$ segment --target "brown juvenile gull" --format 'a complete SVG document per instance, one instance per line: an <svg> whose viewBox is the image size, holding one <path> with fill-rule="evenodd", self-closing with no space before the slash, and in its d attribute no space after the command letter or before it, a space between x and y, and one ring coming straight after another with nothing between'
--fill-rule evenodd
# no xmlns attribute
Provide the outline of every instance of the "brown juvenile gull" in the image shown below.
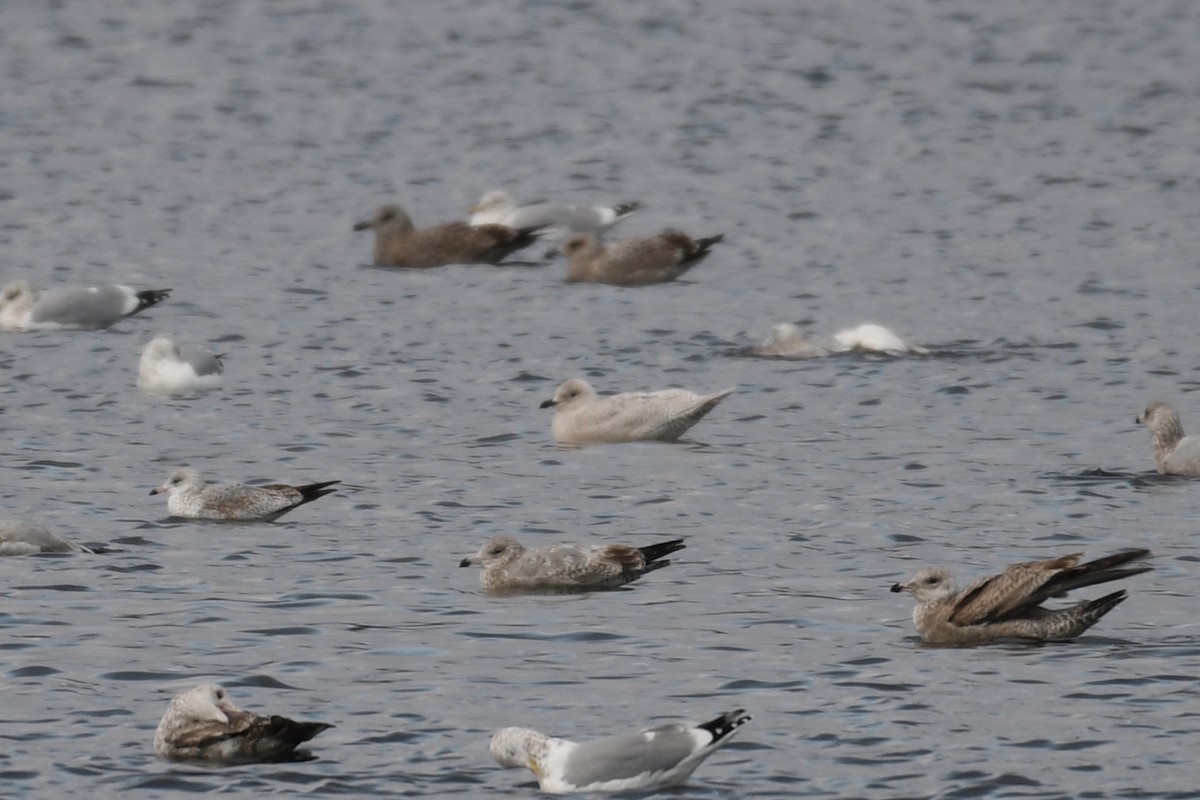
<svg viewBox="0 0 1200 800"><path fill-rule="evenodd" d="M491 741L490 750L494 759L505 768L527 767L534 773L542 791L551 793L608 792L658 788L683 784L704 759L725 744L751 717L742 709L736 709L703 723L678 722L580 743L548 736L527 728L509 727L497 731Z"/></svg>
<svg viewBox="0 0 1200 800"><path fill-rule="evenodd" d="M716 406L722 399L735 391L732 387L712 394L701 395L682 389L669 389L650 392L626 393L600 397L584 379L575 378L566 381L557 388L553 398L540 404L540 408L555 407L551 430L556 441L563 444L615 443L650 440L672 441L677 439Z"/></svg>
<svg viewBox="0 0 1200 800"><path fill-rule="evenodd" d="M1065 596L1070 590L1124 578L1152 570L1150 566L1121 567L1125 564L1151 556L1148 549L1133 549L1081 564L1082 552L1054 559L1014 564L1000 574L981 578L960 590L953 582L947 570L940 567L925 567L909 580L892 586L892 592L909 591L918 601L913 613L914 624L925 641L938 644L971 645L1012 638L1040 640L1070 640L1080 635L1127 597L1124 590L1061 609L1046 609L1040 604L1049 598Z"/></svg>
<svg viewBox="0 0 1200 800"><path fill-rule="evenodd" d="M1170 404L1163 402L1153 402L1135 420L1144 425L1152 432L1154 455L1159 473L1186 476L1200 476L1200 436L1185 436L1179 415Z"/></svg>
<svg viewBox="0 0 1200 800"><path fill-rule="evenodd" d="M67 541L43 526L21 520L0 520L0 556L23 555L43 553L92 552L88 549Z"/></svg>
<svg viewBox="0 0 1200 800"><path fill-rule="evenodd" d="M668 565L670 560L658 560L669 554L684 548L683 540L678 539L638 548L619 544L592 546L564 544L528 550L511 537L500 535L487 541L475 555L462 559L459 567L483 566L480 578L484 591L501 593L522 592L573 592L612 589L633 581L647 573Z"/></svg>
<svg viewBox="0 0 1200 800"><path fill-rule="evenodd" d="M294 749L333 725L316 722L299 722L277 715L265 717L238 708L229 698L226 690L217 684L203 684L176 695L170 702L155 732L154 745L156 754L160 757L178 760L207 760L237 762L258 761L303 760Z"/></svg>
<svg viewBox="0 0 1200 800"><path fill-rule="evenodd" d="M622 240L605 246L591 233L572 234L558 251L569 259L567 281L602 283L620 286L638 286L672 281L682 275L708 255L710 247L723 239L723 234L695 240L678 231L667 230L654 237Z"/></svg>
<svg viewBox="0 0 1200 800"><path fill-rule="evenodd" d="M236 520L273 520L295 508L336 491L326 488L341 482L336 480L303 485L274 484L260 485L230 484L208 484L196 470L184 467L173 471L164 484L151 490L150 494L168 493L167 507L170 516L195 519Z"/></svg>
<svg viewBox="0 0 1200 800"><path fill-rule="evenodd" d="M23 331L50 329L70 329L97 330L107 328L124 317L133 315L160 302L170 294L170 289L138 291L124 285L105 285L93 287L61 287L38 291L26 280L17 280L6 284L0 292L0 330Z"/></svg>
<svg viewBox="0 0 1200 800"><path fill-rule="evenodd" d="M354 231L373 229L375 233L374 262L377 266L392 267L427 268L453 264L496 264L512 253L533 243L541 227L515 229L501 225L487 225L473 226L460 220L417 230L406 212L397 205L385 205L377 210L372 218L354 224Z"/></svg>
<svg viewBox="0 0 1200 800"><path fill-rule="evenodd" d="M518 206L510 194L501 190L493 190L484 194L480 201L469 209L470 213L469 223L474 226L489 224L497 224L515 228L539 228L538 236L544 240L559 242L572 233L581 232L600 234L631 215L641 207L641 203L633 202L610 207L562 206L544 202Z"/></svg>

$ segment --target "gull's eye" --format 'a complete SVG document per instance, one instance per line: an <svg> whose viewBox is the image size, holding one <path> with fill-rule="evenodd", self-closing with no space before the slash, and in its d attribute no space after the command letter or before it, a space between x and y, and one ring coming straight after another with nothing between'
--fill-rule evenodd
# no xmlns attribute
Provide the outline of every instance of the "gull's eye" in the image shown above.
<svg viewBox="0 0 1200 800"><path fill-rule="evenodd" d="M934 576L930 576L924 579L923 583L928 586L932 586L937 585L940 581L939 577Z"/></svg>
<svg viewBox="0 0 1200 800"><path fill-rule="evenodd" d="M502 545L497 545L491 549L490 554L497 555L505 551L505 547Z"/></svg>

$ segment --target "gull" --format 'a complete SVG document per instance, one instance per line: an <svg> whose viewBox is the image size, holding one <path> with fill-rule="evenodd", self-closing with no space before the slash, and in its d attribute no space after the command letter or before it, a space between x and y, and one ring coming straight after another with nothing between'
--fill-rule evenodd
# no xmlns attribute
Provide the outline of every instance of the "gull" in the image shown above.
<svg viewBox="0 0 1200 800"><path fill-rule="evenodd" d="M1146 426L1152 432L1154 454L1158 472L1164 474L1191 476L1200 476L1200 436L1185 436L1180 418L1177 412L1170 404L1163 402L1153 402L1134 420Z"/></svg>
<svg viewBox="0 0 1200 800"><path fill-rule="evenodd" d="M563 240L571 233L583 232L599 235L641 208L641 203L631 202L610 207L558 206L544 201L519 207L510 194L502 190L493 190L484 194L480 201L469 209L470 213L469 224L476 226L490 224L499 224L514 228L540 228L539 238L555 242Z"/></svg>
<svg viewBox="0 0 1200 800"><path fill-rule="evenodd" d="M909 591L918 601L913 613L914 624L925 641L938 644L971 645L1009 638L1062 641L1078 637L1126 598L1125 590L1060 609L1049 609L1040 605L1049 598L1065 596L1070 590L1128 577L1150 571L1151 566L1122 566L1151 555L1148 549L1133 549L1081 564L1082 552L1048 560L1017 563L1000 574L981 578L960 590L953 582L947 570L940 567L925 567L909 580L892 586L891 592Z"/></svg>
<svg viewBox="0 0 1200 800"><path fill-rule="evenodd" d="M379 208L371 219L356 223L352 228L356 231L371 229L375 231L374 262L377 266L423 268L455 264L496 264L512 253L533 243L537 239L538 227L516 229L501 225L473 226L461 221L451 222L420 229L416 229L408 214L398 205L386 205Z"/></svg>
<svg viewBox="0 0 1200 800"><path fill-rule="evenodd" d="M605 246L591 233L579 233L571 235L560 248L559 253L569 258L567 281L602 283L620 286L638 286L673 281L707 256L712 245L723 240L723 234L695 240L678 231L667 230L654 237L621 240Z"/></svg>
<svg viewBox="0 0 1200 800"><path fill-rule="evenodd" d="M669 389L650 392L626 393L600 397L584 379L574 378L561 383L552 399L542 402L540 408L555 407L555 412L551 426L552 434L557 442L564 444L611 443L649 440L672 441L677 439L716 406L721 400L735 391L732 387L712 394L701 395L682 389Z"/></svg>
<svg viewBox="0 0 1200 800"><path fill-rule="evenodd" d="M173 471L164 484L149 491L152 496L166 491L168 512L171 516L194 519L237 520L258 520L271 521L297 507L336 491L326 488L341 482L336 480L303 485L274 484L260 485L232 484L210 484L194 469L184 467Z"/></svg>
<svg viewBox="0 0 1200 800"><path fill-rule="evenodd" d="M202 684L176 695L170 702L156 729L154 740L155 752L159 757L178 760L206 760L239 762L258 761L303 760L304 756L294 753L297 746L333 726L327 723L311 722L297 722L282 716L265 717L238 708L229 698L226 690L217 684Z"/></svg>
<svg viewBox="0 0 1200 800"><path fill-rule="evenodd" d="M139 364L137 387L146 393L160 395L178 395L221 386L223 367L219 357L207 352L195 351L183 352L169 337L159 336L150 341L143 350Z"/></svg>
<svg viewBox="0 0 1200 800"><path fill-rule="evenodd" d="M497 731L491 740L490 751L496 761L505 768L527 767L534 773L542 791L551 793L610 792L656 788L683 784L702 761L723 745L751 718L743 709L736 709L703 723L671 723L638 731L580 743L548 736L527 728L509 727Z"/></svg>
<svg viewBox="0 0 1200 800"><path fill-rule="evenodd" d="M170 294L170 289L138 291L124 285L106 285L94 287L61 287L38 291L26 280L17 280L6 284L0 292L0 330L21 331L52 329L72 329L95 330L107 328L124 317L133 315L160 302Z"/></svg>
<svg viewBox="0 0 1200 800"><path fill-rule="evenodd" d="M0 520L0 556L21 555L40 553L90 552L92 551L63 539L45 527L22 520Z"/></svg>
<svg viewBox="0 0 1200 800"><path fill-rule="evenodd" d="M751 350L751 354L763 356L779 356L791 358L814 358L852 351L885 354L895 356L907 354L925 355L930 352L925 348L906 341L887 328L873 323L866 323L836 332L829 342L817 342L805 337L799 327L790 323L782 323L774 326L771 337Z"/></svg>
<svg viewBox="0 0 1200 800"><path fill-rule="evenodd" d="M459 567L483 566L480 578L484 590L490 592L570 592L612 589L633 581L647 573L668 565L670 561L660 559L685 547L682 538L643 547L615 544L596 546L563 544L528 550L511 537L501 535L490 538L475 555L462 559Z"/></svg>

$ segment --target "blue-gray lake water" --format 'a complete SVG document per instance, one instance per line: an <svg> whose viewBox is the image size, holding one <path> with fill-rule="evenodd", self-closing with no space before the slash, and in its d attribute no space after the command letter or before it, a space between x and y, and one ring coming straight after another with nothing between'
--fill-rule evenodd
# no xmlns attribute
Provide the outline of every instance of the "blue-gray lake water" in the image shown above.
<svg viewBox="0 0 1200 800"><path fill-rule="evenodd" d="M500 770L486 752L492 730L514 724L581 739L745 706L755 719L670 796L706 798L1200 798L1194 763L1200 721L1196 562L1200 485L1154 474L1149 435L1133 419L1153 399L1169 400L1200 431L1200 137L1200 6L1188 0L665 2L13 0L0 24L0 279L55 285L108 282L174 290L169 300L106 331L9 333L0 336L1 516L31 519L109 553L0 561L0 797L184 798L197 795L488 798L538 795L531 773ZM371 238L350 228L384 202L401 202L421 225L455 219L490 188L563 203L644 203L613 235L726 234L710 258L677 283L638 289L564 284L565 264L393 271L370 268ZM1135 544L1154 549L1156 571L1123 582L1131 597L1076 643L949 649L921 646L910 623L911 600L887 589L925 563L947 563L964 580L1017 561L1083 550L1096 556ZM155 760L152 733L171 694L201 681L221 681L244 708L336 724L312 742L310 762L207 769ZM618 591L584 596L489 597L459 560L498 532L527 543L687 541L670 566ZM680 443L560 449L538 404L567 377L585 376L601 391L739 388ZM176 522L148 491L183 463L223 481L344 481L338 493L260 526ZM872 320L934 350L929 357L842 356L804 362L748 357L744 351L786 320L820 335ZM134 388L139 351L156 332L227 354L225 388L180 400L145 397Z"/></svg>

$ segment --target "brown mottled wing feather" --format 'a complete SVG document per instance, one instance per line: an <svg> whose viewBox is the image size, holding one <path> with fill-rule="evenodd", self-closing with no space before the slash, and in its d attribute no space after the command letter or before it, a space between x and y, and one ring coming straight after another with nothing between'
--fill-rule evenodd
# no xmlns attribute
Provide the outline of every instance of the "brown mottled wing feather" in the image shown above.
<svg viewBox="0 0 1200 800"><path fill-rule="evenodd" d="M263 718L248 712L229 713L229 723L223 723L216 721L197 723L191 726L184 732L172 739L171 743L176 749L193 748L205 748L244 733Z"/></svg>
<svg viewBox="0 0 1200 800"><path fill-rule="evenodd" d="M981 580L970 586L962 592L948 620L957 625L983 624L1006 618L1016 610L1028 606L1030 597L1059 571L1073 567L1084 554L1077 553L1055 559L1021 563L1010 566L1003 573Z"/></svg>
<svg viewBox="0 0 1200 800"><path fill-rule="evenodd" d="M593 554L591 562L606 562L620 567L618 572L634 572L643 569L647 563L641 549L619 544L612 544L604 547Z"/></svg>

